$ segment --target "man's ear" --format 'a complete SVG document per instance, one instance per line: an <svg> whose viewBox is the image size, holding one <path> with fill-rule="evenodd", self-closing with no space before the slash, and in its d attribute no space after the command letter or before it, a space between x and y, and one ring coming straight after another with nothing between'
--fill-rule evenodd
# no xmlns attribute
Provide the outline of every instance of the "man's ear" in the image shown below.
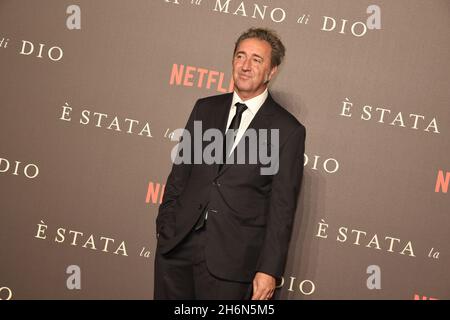
<svg viewBox="0 0 450 320"><path fill-rule="evenodd" d="M266 79L266 83L267 83L271 80L278 70L278 66L274 66L269 73Z"/></svg>
<svg viewBox="0 0 450 320"><path fill-rule="evenodd" d="M274 75L275 75L278 70L278 66L274 66L271 70L269 74L269 80L271 80Z"/></svg>

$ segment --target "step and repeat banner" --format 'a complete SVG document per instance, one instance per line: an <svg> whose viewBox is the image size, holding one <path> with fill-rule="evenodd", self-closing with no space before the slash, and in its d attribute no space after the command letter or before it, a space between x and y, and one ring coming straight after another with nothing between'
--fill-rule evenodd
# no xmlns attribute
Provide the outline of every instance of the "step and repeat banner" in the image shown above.
<svg viewBox="0 0 450 320"><path fill-rule="evenodd" d="M267 27L278 32L287 49L286 58L270 88L273 97L307 127L303 182L284 276L278 284L278 299L450 299L450 197L449 193L450 175L450 2L446 0L420 1L242 0L136 0L130 1L0 0L0 299L153 299L153 265L156 241L155 220L171 164L170 153L176 143L172 132L184 126L196 99L232 91L231 64L235 40L249 27Z"/></svg>

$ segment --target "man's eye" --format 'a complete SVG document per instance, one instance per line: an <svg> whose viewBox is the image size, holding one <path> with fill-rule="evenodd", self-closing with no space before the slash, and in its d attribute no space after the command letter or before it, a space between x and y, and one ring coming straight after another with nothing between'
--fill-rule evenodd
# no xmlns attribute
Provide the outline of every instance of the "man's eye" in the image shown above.
<svg viewBox="0 0 450 320"><path fill-rule="evenodd" d="M255 62L260 63L262 62L261 59L253 59Z"/></svg>

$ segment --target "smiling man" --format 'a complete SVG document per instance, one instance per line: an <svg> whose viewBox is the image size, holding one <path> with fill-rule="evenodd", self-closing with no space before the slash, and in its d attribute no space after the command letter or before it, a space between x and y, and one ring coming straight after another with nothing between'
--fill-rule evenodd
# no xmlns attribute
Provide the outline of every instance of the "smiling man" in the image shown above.
<svg viewBox="0 0 450 320"><path fill-rule="evenodd" d="M284 46L276 34L268 29L252 28L242 34L236 42L233 58L234 93L198 99L186 124L186 131L194 135L194 121L200 121L204 129L220 129L224 135L233 132L232 143L224 144L223 162L210 164L174 163L166 184L163 200L160 206L156 223L158 241L155 262L154 299L247 299L264 300L273 298L277 280L283 275L291 232L302 180L305 137L305 128L296 118L274 101L268 91L268 84L277 72L285 53ZM261 164L231 163L225 160L233 156L244 142L246 133L253 130L277 130L277 170L267 176L260 173ZM256 145L273 145L269 136ZM256 148L250 144L249 149Z"/></svg>

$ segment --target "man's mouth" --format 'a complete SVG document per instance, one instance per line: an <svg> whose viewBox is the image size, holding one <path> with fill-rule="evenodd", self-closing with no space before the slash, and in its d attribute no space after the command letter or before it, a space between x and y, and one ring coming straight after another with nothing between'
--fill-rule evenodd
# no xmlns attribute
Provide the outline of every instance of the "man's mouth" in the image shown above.
<svg viewBox="0 0 450 320"><path fill-rule="evenodd" d="M239 77L244 80L247 80L251 78L250 76L241 74L240 73Z"/></svg>

